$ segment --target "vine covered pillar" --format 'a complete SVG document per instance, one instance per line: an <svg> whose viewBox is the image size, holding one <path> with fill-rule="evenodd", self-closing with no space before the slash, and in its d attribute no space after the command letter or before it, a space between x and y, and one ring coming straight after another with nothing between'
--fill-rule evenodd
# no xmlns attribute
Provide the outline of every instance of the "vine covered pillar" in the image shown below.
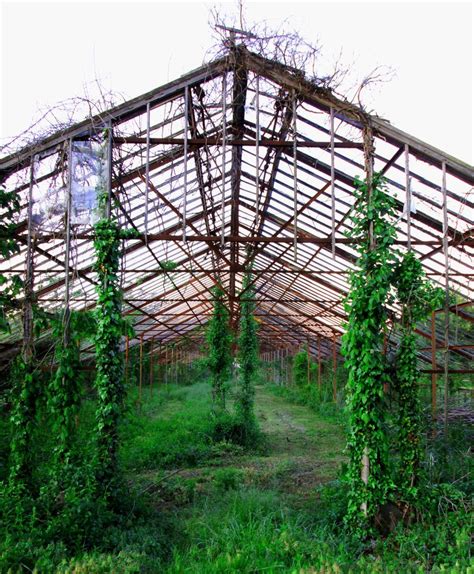
<svg viewBox="0 0 474 574"><path fill-rule="evenodd" d="M35 167L36 159L33 155L30 160L30 179L28 195L27 216L27 245L24 290L24 298L22 311L23 339L21 354L17 361L15 377L16 381L15 398L11 417L12 429L10 464L10 481L12 486L26 487L30 484L32 468L31 461L31 442L36 405L36 393L33 364L34 352L33 308L34 290L34 261L32 227L33 190L35 179Z"/></svg>

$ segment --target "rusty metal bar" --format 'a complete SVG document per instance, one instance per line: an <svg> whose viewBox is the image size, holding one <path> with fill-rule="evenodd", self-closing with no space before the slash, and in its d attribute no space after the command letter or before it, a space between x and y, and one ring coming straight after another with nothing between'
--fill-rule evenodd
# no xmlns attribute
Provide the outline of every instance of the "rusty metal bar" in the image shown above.
<svg viewBox="0 0 474 574"><path fill-rule="evenodd" d="M411 250L411 183L410 179L409 158L409 145L405 144L404 148L405 152L405 179L406 201L407 230L407 246L408 250Z"/></svg>
<svg viewBox="0 0 474 574"><path fill-rule="evenodd" d="M148 101L146 108L146 124L147 122L146 131L146 162L145 177L146 181L145 188L145 206L144 221L145 233L148 234L148 217L149 195L149 184L150 180L149 176L150 172L150 104Z"/></svg>
<svg viewBox="0 0 474 574"><path fill-rule="evenodd" d="M226 107L227 85L227 75L225 72L223 76L222 99L222 133L221 152L222 156L221 169L222 180L221 178L222 194L221 225L221 246L224 246L225 226L225 163L227 139L227 114Z"/></svg>
<svg viewBox="0 0 474 574"><path fill-rule="evenodd" d="M185 86L184 95L185 106L184 117L185 121L184 134L184 183L183 216L183 241L186 241L187 198L188 190L188 168L187 170L188 162L188 138L189 110L189 90L188 86Z"/></svg>
<svg viewBox="0 0 474 574"><path fill-rule="evenodd" d="M292 102L293 110L292 122L293 124L293 188L294 228L293 246L294 256L294 261L297 262L298 252L297 254L298 226L298 183L297 160L297 111L296 92L294 89Z"/></svg>
<svg viewBox="0 0 474 574"><path fill-rule="evenodd" d="M450 315L449 310L450 304L449 281L448 273L449 269L448 233L448 217L447 206L446 183L446 162L442 161L442 184L441 188L442 194L443 218L443 250L445 270L445 298L444 315L444 341L445 345L444 358L444 383L445 387L444 398L444 431L447 435L448 427L448 408L449 386L449 379L448 375L449 369L449 335Z"/></svg>
<svg viewBox="0 0 474 574"><path fill-rule="evenodd" d="M330 110L330 134L331 172L330 174L331 178L331 227L332 231L331 236L331 249L333 258L335 258L336 251L335 246L336 222L335 224L336 210L335 187L335 171L334 134L334 109L331 105Z"/></svg>

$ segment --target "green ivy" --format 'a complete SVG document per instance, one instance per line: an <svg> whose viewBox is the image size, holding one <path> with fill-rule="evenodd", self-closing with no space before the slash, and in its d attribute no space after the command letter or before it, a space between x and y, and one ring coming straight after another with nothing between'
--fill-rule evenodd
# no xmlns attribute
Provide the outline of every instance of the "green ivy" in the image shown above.
<svg viewBox="0 0 474 574"><path fill-rule="evenodd" d="M401 308L401 340L396 362L394 385L398 394L398 449L400 456L400 466L398 476L398 486L402 497L409 503L413 504L417 500L423 450L422 439L422 414L418 388L419 372L417 365L415 328L417 323L428 316L436 308L442 304L444 294L442 289L434 287L425 277L421 263L412 251L406 253L396 266L393 277L393 282Z"/></svg>
<svg viewBox="0 0 474 574"><path fill-rule="evenodd" d="M10 486L22 492L26 489L30 489L32 485L32 455L31 440L36 423L36 406L39 392L37 376L31 363L26 363L20 354L14 360L14 364L11 370L12 394L12 412L10 417L11 435L9 470Z"/></svg>
<svg viewBox="0 0 474 574"><path fill-rule="evenodd" d="M55 357L57 368L50 381L48 397L48 408L51 418L52 429L57 439L55 454L56 463L60 465L69 463L71 459L72 443L75 433L76 418L80 407L82 395L82 378L80 374L80 345L82 340L92 340L95 334L96 328L95 318L91 312L83 311L66 311L51 321L53 338L55 342Z"/></svg>
<svg viewBox="0 0 474 574"><path fill-rule="evenodd" d="M213 313L206 332L206 338L208 345L208 359L207 364L211 375L212 395L214 405L217 410L224 410L226 405L226 389L231 376L232 356L231 350L232 338L229 325L230 321L229 312L224 302L224 291L219 285L213 288L212 293L214 304Z"/></svg>
<svg viewBox="0 0 474 574"><path fill-rule="evenodd" d="M15 237L16 224L14 220L14 215L20 211L20 205L18 197L14 192L8 192L0 187L0 210L1 214L0 223L0 256L6 260L20 251L18 242ZM0 332L10 332L10 324L8 318L8 314L15 306L15 299L22 289L23 283L20 277L16 274L12 279L1 273L0 274Z"/></svg>
<svg viewBox="0 0 474 574"><path fill-rule="evenodd" d="M383 388L388 381L386 359L382 352L384 334L388 317L387 306L390 301L391 279L397 255L392 248L396 233L394 224L395 202L388 194L382 177L375 173L370 190L367 183L357 178L355 182L355 201L354 213L351 218L352 226L348 236L356 241L358 253L358 269L350 275L350 290L345 303L348 321L343 339L343 349L349 374L347 386L348 396L347 400L350 417L350 431L348 442L350 461L348 470L349 488L349 502L347 520L353 526L366 527L385 500L392 487L391 479L387 471L389 442L385 428L385 416ZM369 473L367 485L361 478L363 457L368 457Z"/></svg>
<svg viewBox="0 0 474 574"><path fill-rule="evenodd" d="M123 360L120 345L124 327L121 312L122 298L118 275L121 254L120 241L124 235L120 232L117 222L111 219L101 219L94 227L95 232L94 245L96 258L95 267L98 277L97 295L98 299L95 313L97 328L95 340L96 360L96 377L95 384L97 392L96 431L97 449L96 476L99 487L109 498L113 498L118 476L119 422L124 408L125 388L122 378Z"/></svg>
<svg viewBox="0 0 474 574"><path fill-rule="evenodd" d="M311 380L311 376L317 366L313 364L308 356L307 348L303 348L297 353L295 355L293 359L293 378L296 385L301 386L307 385L311 381L308 381L308 361L309 363L310 372L309 374Z"/></svg>
<svg viewBox="0 0 474 574"><path fill-rule="evenodd" d="M257 424L254 412L254 404L255 392L254 381L258 360L258 348L257 323L254 316L255 306L255 290L251 285L252 279L251 272L246 272L243 281L243 288L244 296L241 300L240 307L240 328L238 344L239 372L240 390L236 407L238 416L241 420L245 434L244 443L249 443L255 434Z"/></svg>

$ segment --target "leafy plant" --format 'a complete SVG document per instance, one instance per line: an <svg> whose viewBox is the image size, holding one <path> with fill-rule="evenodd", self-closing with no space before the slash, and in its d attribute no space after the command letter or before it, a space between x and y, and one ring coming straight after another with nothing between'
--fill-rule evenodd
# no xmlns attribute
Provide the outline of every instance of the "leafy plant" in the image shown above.
<svg viewBox="0 0 474 574"><path fill-rule="evenodd" d="M1 213L0 226L0 254L3 259L7 259L19 252L19 244L15 237L16 224L14 218L15 214L19 211L20 205L17 193L4 191L4 188L0 187L0 209ZM15 298L22 289L23 283L20 277L16 275L9 279L5 274L0 273L0 332L10 332L10 323L8 317L9 312L16 307L15 302Z"/></svg>
<svg viewBox="0 0 474 574"><path fill-rule="evenodd" d="M215 286L212 292L214 304L213 314L207 328L206 337L208 345L208 365L211 375L212 392L213 402L217 410L225 410L226 388L231 375L232 356L231 351L232 336L231 336L229 324L230 319L228 310L224 303L224 290L219 286Z"/></svg>
<svg viewBox="0 0 474 574"><path fill-rule="evenodd" d="M118 272L119 268L121 235L117 222L112 219L102 219L95 224L94 250L96 255L95 268L98 276L96 316L97 326L95 341L97 371L95 385L97 392L96 429L97 451L96 473L98 484L103 492L109 497L113 497L118 478L119 424L124 406L125 388L122 378L123 363L120 344L124 328L121 313L122 296L119 284Z"/></svg>
<svg viewBox="0 0 474 574"><path fill-rule="evenodd" d="M396 265L392 280L402 309L401 320L401 340L399 350L396 358L395 379L394 383L398 393L398 448L400 455L399 486L402 496L411 503L417 500L418 488L423 450L422 439L422 414L418 388L419 372L417 365L415 328L417 323L428 315L436 308L441 305L444 295L443 291L426 280L422 265L413 252L409 250Z"/></svg>
<svg viewBox="0 0 474 574"><path fill-rule="evenodd" d="M358 269L350 274L350 290L345 303L348 321L343 339L343 349L349 374L347 386L348 396L347 401L350 414L350 431L348 442L350 461L348 472L349 492L348 522L358 525L366 525L385 501L392 486L388 470L388 438L385 429L385 415L383 391L384 383L388 382L386 360L382 350L388 314L387 307L391 299L391 280L396 257L392 248L397 230L394 225L395 201L387 192L382 176L376 173L371 184L356 178L354 195L356 202L351 220L353 225L347 235L355 240L359 254Z"/></svg>
<svg viewBox="0 0 474 574"><path fill-rule="evenodd" d="M52 332L55 343L55 357L57 364L57 369L50 381L48 397L48 406L52 424L52 429L58 439L54 450L56 462L59 467L55 469L60 475L60 466L70 463L72 444L76 421L81 403L82 391L82 378L80 374L80 345L83 339L89 340L93 339L96 329L96 323L94 315L90 312L84 311L71 311L67 309L64 313L52 320Z"/></svg>
<svg viewBox="0 0 474 574"><path fill-rule="evenodd" d="M246 271L243 282L243 297L240 304L240 317L239 350L238 354L239 360L239 377L240 387L236 407L237 416L242 422L244 434L243 439L243 444L249 444L254 440L257 433L257 423L254 411L254 402L255 394L254 381L258 360L258 350L257 323L254 316L255 304L255 291L251 283L252 279L251 272Z"/></svg>

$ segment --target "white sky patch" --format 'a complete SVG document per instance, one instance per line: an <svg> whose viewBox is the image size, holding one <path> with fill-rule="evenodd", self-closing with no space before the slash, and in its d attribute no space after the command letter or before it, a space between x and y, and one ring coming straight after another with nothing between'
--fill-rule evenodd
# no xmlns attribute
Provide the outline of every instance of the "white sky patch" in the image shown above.
<svg viewBox="0 0 474 574"><path fill-rule="evenodd" d="M41 111L61 100L84 94L85 89L94 95L94 81L98 80L106 90L117 92L129 99L176 78L202 64L213 42L208 22L211 8L217 5L223 12L236 14L237 2L208 3L196 0L167 2L4 2L1 6L1 136L2 142L27 128ZM284 21L308 40L322 44L324 61L331 63L339 57L342 65L351 68L352 76L360 79L378 65L391 67L396 72L390 82L381 84L365 94L364 101L368 109L390 120L392 124L463 160L473 163L473 63L472 48L473 8L471 2L293 2L273 1L244 2L245 16L248 23L266 20L270 27L278 27Z"/></svg>

